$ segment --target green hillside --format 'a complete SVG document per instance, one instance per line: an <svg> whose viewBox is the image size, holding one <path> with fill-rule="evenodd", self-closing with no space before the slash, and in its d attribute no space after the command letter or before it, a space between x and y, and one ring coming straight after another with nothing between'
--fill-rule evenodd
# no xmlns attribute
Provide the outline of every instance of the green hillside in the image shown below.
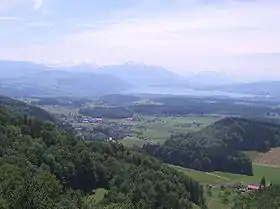
<svg viewBox="0 0 280 209"><path fill-rule="evenodd" d="M223 171L248 175L253 175L252 163L248 157L240 151L249 150L267 151L269 149L280 145L280 138L279 136L280 126L275 124L239 118L225 118L197 132L193 133L171 136L171 139L165 142L165 144L161 146L157 145L146 145L144 148L147 152L163 160L164 162L198 170L207 171Z"/></svg>
<svg viewBox="0 0 280 209"><path fill-rule="evenodd" d="M138 209L143 208L147 209L160 208L164 209L175 208L181 209L192 208L193 204L204 206L203 188L198 183L187 176L161 163L153 158L125 148L121 145L116 143L87 142L77 139L69 133L58 130L55 124L34 118L16 114L12 110L2 106L0 112L0 208L7 209L13 208L30 209L48 208L53 209L61 208L74 209L80 208L84 209L119 208L128 209L133 208ZM11 107L18 108L17 103L11 103Z"/></svg>
<svg viewBox="0 0 280 209"><path fill-rule="evenodd" d="M25 115L32 117L35 117L39 119L48 121L53 122L55 121L54 117L48 112L40 108L26 104L26 103L16 100L12 99L8 97L0 96L0 107L4 107L11 111L13 114L14 115L20 116Z"/></svg>

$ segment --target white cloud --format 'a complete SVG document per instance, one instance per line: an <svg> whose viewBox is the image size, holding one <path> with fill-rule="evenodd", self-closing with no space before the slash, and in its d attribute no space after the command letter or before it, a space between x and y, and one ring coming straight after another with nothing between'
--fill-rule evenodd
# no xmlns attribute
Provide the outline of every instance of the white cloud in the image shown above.
<svg viewBox="0 0 280 209"><path fill-rule="evenodd" d="M233 74L247 74L243 69L247 69L249 74L255 73L261 75L268 67L275 74L280 75L277 71L280 67L280 63L279 59L274 59L269 63L259 59L256 63L255 59L247 60L234 59L235 55L244 54L267 53L280 53L280 27L278 23L280 19L280 3L263 4L262 1L258 1L247 3L234 3L231 2L220 7L210 6L196 7L192 9L171 12L162 14L157 17L145 16L145 14L137 17L115 22L90 22L86 24L80 24L85 30L63 36L62 41L47 45L34 46L14 51L12 50L11 56L31 60L35 60L39 61L43 59L49 62L54 62L59 59L62 62L69 62L69 60L89 60L98 64L112 64L124 62L128 60L133 60L153 64L166 66L172 69L178 69L185 72L189 69L198 70L226 70ZM0 57L4 55L0 51ZM9 56L6 52L5 56Z"/></svg>

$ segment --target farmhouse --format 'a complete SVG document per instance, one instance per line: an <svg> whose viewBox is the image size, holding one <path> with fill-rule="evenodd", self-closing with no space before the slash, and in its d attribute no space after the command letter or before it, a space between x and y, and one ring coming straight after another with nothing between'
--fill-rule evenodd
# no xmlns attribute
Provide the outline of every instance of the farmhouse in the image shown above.
<svg viewBox="0 0 280 209"><path fill-rule="evenodd" d="M263 186L262 186L259 184L249 184L247 187L248 191L254 191L264 189Z"/></svg>

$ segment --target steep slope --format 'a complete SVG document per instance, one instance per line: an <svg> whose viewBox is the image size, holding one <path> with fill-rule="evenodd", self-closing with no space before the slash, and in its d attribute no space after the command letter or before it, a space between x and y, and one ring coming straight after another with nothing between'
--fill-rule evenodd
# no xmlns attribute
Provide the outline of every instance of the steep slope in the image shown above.
<svg viewBox="0 0 280 209"><path fill-rule="evenodd" d="M225 118L209 126L198 132L185 135L172 136L163 146L155 146L149 145L144 148L147 152L161 159L165 162L186 167L200 170L211 171L217 170L252 175L252 166L249 158L239 151L244 150L251 150L266 151L273 147L280 146L280 125L239 118Z"/></svg>
<svg viewBox="0 0 280 209"><path fill-rule="evenodd" d="M202 139L211 142L215 142L219 143L220 141L224 143L232 149L241 150L249 150L266 151L274 147L280 146L280 125L272 123L252 120L240 118L226 118L219 121L197 133L194 134L194 138L198 139Z"/></svg>
<svg viewBox="0 0 280 209"><path fill-rule="evenodd" d="M106 66L100 67L95 70L96 73L111 75L116 76L122 79L127 82L134 84L135 86L142 87L156 86L169 87L187 86L186 80L180 76L166 69L161 67L151 66L133 63L125 63L127 64L111 66Z"/></svg>
<svg viewBox="0 0 280 209"><path fill-rule="evenodd" d="M160 208L164 209L175 208L181 209L192 208L193 203L204 207L203 190L199 184L181 173L174 170L154 159L135 151L126 149L121 145L113 143L85 142L76 138L72 134L58 130L55 124L15 114L10 110L1 106L0 111L0 208L19 208L24 209L39 208L60 209L122 208L149 209ZM93 191L99 188L106 189L106 194L101 202L96 203Z"/></svg>
<svg viewBox="0 0 280 209"><path fill-rule="evenodd" d="M3 107L7 109L12 112L13 112L13 114L18 116L22 115L26 115L30 117L35 117L41 120L53 122L55 122L55 118L48 112L40 108L26 104L26 103L16 100L12 99L8 97L0 96L0 107Z"/></svg>

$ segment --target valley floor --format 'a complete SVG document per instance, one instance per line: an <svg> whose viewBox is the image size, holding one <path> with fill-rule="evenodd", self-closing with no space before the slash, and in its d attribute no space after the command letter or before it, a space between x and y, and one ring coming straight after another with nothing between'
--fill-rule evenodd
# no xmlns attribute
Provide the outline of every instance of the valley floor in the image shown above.
<svg viewBox="0 0 280 209"><path fill-rule="evenodd" d="M174 168L182 172L196 180L202 183L205 187L205 192L207 203L208 209L230 209L230 204L237 195L237 190L229 187L233 185L240 184L246 185L251 184L258 184L263 176L265 177L267 182L276 183L280 183L280 167L276 167L273 165L267 165L253 164L254 176L248 176L228 173L220 172L215 172L211 173L198 171L194 170L171 165ZM213 186L213 188L208 188L207 185Z"/></svg>

